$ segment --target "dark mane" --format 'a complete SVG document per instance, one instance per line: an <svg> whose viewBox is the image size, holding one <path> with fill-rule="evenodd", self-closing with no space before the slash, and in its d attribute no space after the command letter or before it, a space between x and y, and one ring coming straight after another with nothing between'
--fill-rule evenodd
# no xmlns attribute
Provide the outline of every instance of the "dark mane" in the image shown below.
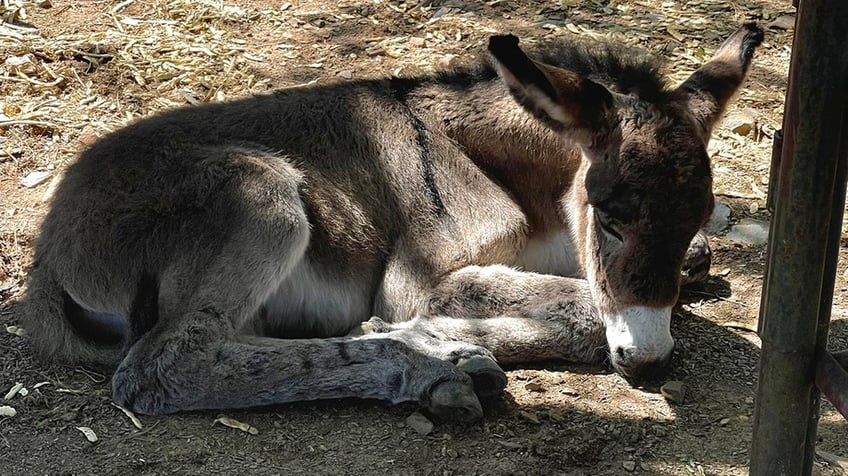
<svg viewBox="0 0 848 476"><path fill-rule="evenodd" d="M613 91L623 94L631 94L651 102L657 102L667 95L667 86L661 74L661 62L641 49L597 41L579 43L568 40L557 40L552 42L541 43L531 48L528 54L536 60L575 72L602 84Z"/></svg>
<svg viewBox="0 0 848 476"><path fill-rule="evenodd" d="M667 85L661 74L662 63L641 49L616 45L611 43L597 41L579 42L567 39L559 39L541 42L527 48L528 55L534 60L573 71L591 79L618 93L633 95L653 103L661 102L668 93ZM494 79L497 75L488 63L485 52L482 52L483 64L475 67L463 67L437 73L435 79L440 82L462 86L468 86L482 80Z"/></svg>

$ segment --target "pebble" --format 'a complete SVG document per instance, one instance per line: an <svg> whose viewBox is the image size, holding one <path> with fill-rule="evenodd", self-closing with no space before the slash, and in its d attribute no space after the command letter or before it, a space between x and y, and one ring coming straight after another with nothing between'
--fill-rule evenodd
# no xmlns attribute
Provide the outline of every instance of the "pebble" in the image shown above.
<svg viewBox="0 0 848 476"><path fill-rule="evenodd" d="M406 418L406 424L413 429L420 435L425 436L429 434L433 431L434 427L433 423L429 420L422 414L418 412L414 412Z"/></svg>
<svg viewBox="0 0 848 476"><path fill-rule="evenodd" d="M337 75L343 79L350 80L353 76L352 71L348 70L342 70L337 73Z"/></svg>
<svg viewBox="0 0 848 476"><path fill-rule="evenodd" d="M623 468L628 471L634 471L636 468L636 462L634 461L624 461L622 464Z"/></svg>
<svg viewBox="0 0 848 476"><path fill-rule="evenodd" d="M535 413L522 410L521 409L518 413L519 416L528 421L535 424L540 424L540 421L538 417Z"/></svg>
<svg viewBox="0 0 848 476"><path fill-rule="evenodd" d="M719 201L716 201L711 217L704 228L709 234L716 234L723 231L728 227L731 210L729 206Z"/></svg>
<svg viewBox="0 0 848 476"><path fill-rule="evenodd" d="M794 28L795 24L795 19L794 15L781 15L773 21L766 26L771 29L790 30Z"/></svg>
<svg viewBox="0 0 848 476"><path fill-rule="evenodd" d="M0 417L13 417L17 415L17 412L13 407L9 406L0 406Z"/></svg>
<svg viewBox="0 0 848 476"><path fill-rule="evenodd" d="M685 386L683 382L671 380L665 383L661 388L661 394L668 400L681 405L685 399Z"/></svg>

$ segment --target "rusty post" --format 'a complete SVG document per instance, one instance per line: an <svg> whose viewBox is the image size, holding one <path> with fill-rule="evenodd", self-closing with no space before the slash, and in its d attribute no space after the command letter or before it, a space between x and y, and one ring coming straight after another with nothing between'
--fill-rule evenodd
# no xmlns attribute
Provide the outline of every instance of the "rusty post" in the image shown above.
<svg viewBox="0 0 848 476"><path fill-rule="evenodd" d="M768 250L768 267L765 279L760 319L762 346L754 421L750 474L754 476L809 475L812 469L819 396L813 384L817 367L828 363L816 359L823 351L829 321L842 212L845 198L846 150L848 119L848 41L848 3L843 0L802 0L798 12L784 119L783 143Z"/></svg>

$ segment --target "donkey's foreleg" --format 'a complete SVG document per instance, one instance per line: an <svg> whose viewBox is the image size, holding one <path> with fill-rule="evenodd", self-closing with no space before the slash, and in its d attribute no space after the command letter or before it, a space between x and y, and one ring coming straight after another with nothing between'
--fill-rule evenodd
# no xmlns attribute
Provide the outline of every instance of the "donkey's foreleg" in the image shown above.
<svg viewBox="0 0 848 476"><path fill-rule="evenodd" d="M252 407L298 401L352 397L378 399L395 403L409 401L417 402L440 417L470 421L482 416L482 410L469 376L451 363L424 355L389 335L324 339L287 340L252 337L233 337L227 320L210 309L183 316L178 327L151 331L135 344L113 377L113 398L119 404L142 414L161 414L187 410Z"/></svg>
<svg viewBox="0 0 848 476"><path fill-rule="evenodd" d="M424 313L406 325L427 330L448 339L454 339L485 347L502 363L510 363L557 359L579 362L593 363L601 361L607 350L604 325L593 304L587 282L583 280L523 272L502 266L477 267L471 266L452 273L436 287Z"/></svg>

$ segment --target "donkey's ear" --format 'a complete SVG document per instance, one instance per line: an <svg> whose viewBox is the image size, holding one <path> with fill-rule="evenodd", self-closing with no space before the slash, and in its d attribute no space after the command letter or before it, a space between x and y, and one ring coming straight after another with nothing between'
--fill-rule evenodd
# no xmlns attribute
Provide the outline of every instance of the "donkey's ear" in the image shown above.
<svg viewBox="0 0 848 476"><path fill-rule="evenodd" d="M763 41L763 31L756 25L752 23L743 26L729 37L718 49L711 60L707 62L678 87L678 91L683 97L691 113L701 126L703 137L705 142L709 139L713 126L720 117L729 101L741 85L749 68L755 49Z"/></svg>
<svg viewBox="0 0 848 476"><path fill-rule="evenodd" d="M518 46L519 39L512 35L490 37L488 49L491 56L491 63L505 83L516 101L552 129L580 144L591 144L594 134L606 127L612 105L612 96L603 86L570 71L532 61Z"/></svg>

